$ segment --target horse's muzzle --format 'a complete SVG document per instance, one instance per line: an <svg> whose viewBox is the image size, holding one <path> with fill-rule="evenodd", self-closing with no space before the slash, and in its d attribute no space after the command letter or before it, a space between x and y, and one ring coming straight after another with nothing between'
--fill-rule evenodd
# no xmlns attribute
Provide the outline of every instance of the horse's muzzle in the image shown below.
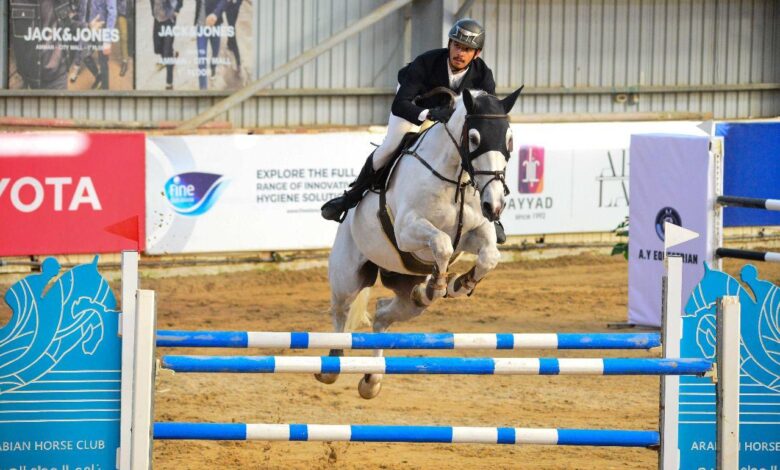
<svg viewBox="0 0 780 470"><path fill-rule="evenodd" d="M481 208L482 206L482 212L483 216L487 218L489 221L493 222L499 220L503 207L501 206L494 208L491 204L487 202L483 202Z"/></svg>

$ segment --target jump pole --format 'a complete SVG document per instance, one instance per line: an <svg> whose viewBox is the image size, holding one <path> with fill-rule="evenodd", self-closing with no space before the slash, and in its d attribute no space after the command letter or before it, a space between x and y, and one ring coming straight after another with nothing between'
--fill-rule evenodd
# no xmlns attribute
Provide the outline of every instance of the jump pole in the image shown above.
<svg viewBox="0 0 780 470"><path fill-rule="evenodd" d="M640 349L650 349L662 345L659 333L568 333L546 334L520 333L483 333L477 334L457 333L347 333L215 331L194 331L160 330L157 334L157 347L265 348L304 349L350 349L354 350L371 349L471 350L478 349L507 350L539 349L550 350Z"/></svg>

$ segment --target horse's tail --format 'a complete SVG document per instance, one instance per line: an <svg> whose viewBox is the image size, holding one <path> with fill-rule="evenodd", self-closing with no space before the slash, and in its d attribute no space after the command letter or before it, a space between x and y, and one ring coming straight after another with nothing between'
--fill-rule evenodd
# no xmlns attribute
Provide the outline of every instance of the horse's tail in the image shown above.
<svg viewBox="0 0 780 470"><path fill-rule="evenodd" d="M345 331L351 332L359 330L362 326L369 326L373 325L373 314L369 312L368 307L371 287L364 287L358 294L350 306L345 325Z"/></svg>

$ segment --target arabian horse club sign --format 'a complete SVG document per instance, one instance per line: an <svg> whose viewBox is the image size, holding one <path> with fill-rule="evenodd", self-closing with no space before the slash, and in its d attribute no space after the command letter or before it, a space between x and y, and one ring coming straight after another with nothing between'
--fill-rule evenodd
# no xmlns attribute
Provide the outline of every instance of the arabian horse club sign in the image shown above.
<svg viewBox="0 0 780 470"><path fill-rule="evenodd" d="M119 444L121 359L121 341L117 334L119 317L114 296L108 284L97 271L97 256L92 263L81 265L63 273L58 262L51 258L45 259L39 274L30 275L13 285L5 295L5 300L12 311L11 321L0 329L0 469L31 470L91 470L115 469Z"/></svg>
<svg viewBox="0 0 780 470"><path fill-rule="evenodd" d="M739 274L744 286L728 274L711 269L705 262L705 274L688 299L682 320L683 330L680 353L682 357L699 357L713 360L716 353L715 333L716 325L715 306L717 298L725 295L738 296L741 309L741 357L739 415L740 469L761 470L780 470L780 288L768 281L759 279L756 267L746 264ZM679 405L679 444L682 469L714 469L713 458L716 447L715 424L715 386L708 378L684 376L680 378Z"/></svg>
<svg viewBox="0 0 780 470"><path fill-rule="evenodd" d="M122 343L117 333L119 317L115 298L108 284L98 271L96 257L91 262L65 271L53 257L43 261L40 273L32 274L12 285L4 297L12 312L10 321L0 329L0 470L102 470L118 468L121 416ZM780 290L770 282L759 279L756 268L748 264L740 272L742 284L727 274L707 268L684 308L680 357L715 359L716 300L724 295L738 296L741 308L741 356L739 412L739 469L778 470L780 459ZM709 377L683 377L679 380L677 408L678 426L670 430L676 435L680 469L714 469L716 465L715 387Z"/></svg>

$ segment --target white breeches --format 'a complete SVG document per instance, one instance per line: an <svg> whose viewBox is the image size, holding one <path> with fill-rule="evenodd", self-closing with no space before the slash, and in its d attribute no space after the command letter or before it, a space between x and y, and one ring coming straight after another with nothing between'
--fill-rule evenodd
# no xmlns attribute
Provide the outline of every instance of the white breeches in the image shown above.
<svg viewBox="0 0 780 470"><path fill-rule="evenodd" d="M373 161L373 167L375 171L387 165L393 151L399 146L405 134L409 132L418 132L420 127L402 118L390 113L388 124L387 133L381 145L374 150Z"/></svg>

